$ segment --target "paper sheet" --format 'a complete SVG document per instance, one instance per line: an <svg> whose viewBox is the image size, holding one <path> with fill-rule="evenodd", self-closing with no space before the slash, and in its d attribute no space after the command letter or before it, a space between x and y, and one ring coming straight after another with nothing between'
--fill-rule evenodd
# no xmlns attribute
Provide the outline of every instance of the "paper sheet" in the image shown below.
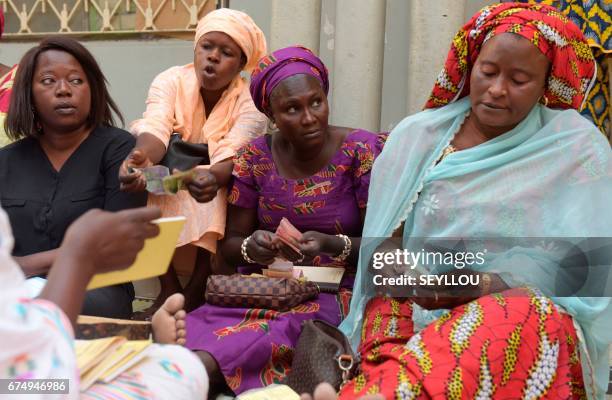
<svg viewBox="0 0 612 400"><path fill-rule="evenodd" d="M185 223L185 217L174 217L172 218L163 218L153 221L160 226L160 233L157 237L146 240L144 247L139 253L133 265L123 270L94 275L87 288L89 290L101 287L145 279L162 275L167 271L171 260L175 250L179 235Z"/></svg>

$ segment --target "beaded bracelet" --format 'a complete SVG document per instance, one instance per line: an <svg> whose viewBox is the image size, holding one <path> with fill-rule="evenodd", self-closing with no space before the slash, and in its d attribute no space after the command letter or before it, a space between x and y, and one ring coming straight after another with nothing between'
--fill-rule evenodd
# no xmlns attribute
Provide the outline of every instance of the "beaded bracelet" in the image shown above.
<svg viewBox="0 0 612 400"><path fill-rule="evenodd" d="M334 257L331 258L334 260L340 262L344 261L349 255L351 251L352 245L350 238L346 235L342 234L337 234L336 236L342 238L345 244L344 247L342 251L338 256Z"/></svg>
<svg viewBox="0 0 612 400"><path fill-rule="evenodd" d="M247 251L247 245L249 240L251 239L252 235L250 235L244 239L241 245L241 254L243 258L247 263L256 264L256 261L255 261L248 256Z"/></svg>

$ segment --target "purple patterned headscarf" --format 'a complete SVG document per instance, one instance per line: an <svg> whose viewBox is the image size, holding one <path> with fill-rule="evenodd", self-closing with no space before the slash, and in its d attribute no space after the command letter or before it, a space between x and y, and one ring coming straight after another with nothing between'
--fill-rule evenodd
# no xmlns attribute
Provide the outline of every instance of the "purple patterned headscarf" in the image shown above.
<svg viewBox="0 0 612 400"><path fill-rule="evenodd" d="M291 76L299 74L305 74L313 76L319 80L326 95L328 94L329 88L328 71L322 61L310 50L301 46L291 46L276 51L262 58L258 63L251 76L250 92L256 107L262 112L269 116L269 101L270 95L276 86L285 79Z"/></svg>

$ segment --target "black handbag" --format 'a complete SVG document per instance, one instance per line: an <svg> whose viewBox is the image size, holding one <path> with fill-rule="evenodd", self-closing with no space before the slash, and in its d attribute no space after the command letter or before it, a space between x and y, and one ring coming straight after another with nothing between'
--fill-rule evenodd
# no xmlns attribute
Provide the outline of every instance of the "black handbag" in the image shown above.
<svg viewBox="0 0 612 400"><path fill-rule="evenodd" d="M160 165L166 166L172 175L174 170L185 171L189 170L198 165L210 165L210 159L207 144L197 144L183 141L180 134L175 133L171 135L166 153L163 159L160 161Z"/></svg>
<svg viewBox="0 0 612 400"><path fill-rule="evenodd" d="M323 382L330 383L337 391L352 378L357 372L360 360L352 351L349 341L343 333L335 327L321 320L306 320L302 326L302 331L297 343L290 372L283 382L299 394L308 393L312 395L317 385Z"/></svg>

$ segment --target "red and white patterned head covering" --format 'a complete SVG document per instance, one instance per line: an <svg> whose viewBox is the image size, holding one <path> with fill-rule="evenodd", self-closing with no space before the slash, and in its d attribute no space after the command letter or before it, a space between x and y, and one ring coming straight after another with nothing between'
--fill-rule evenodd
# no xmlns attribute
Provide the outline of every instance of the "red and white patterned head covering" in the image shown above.
<svg viewBox="0 0 612 400"><path fill-rule="evenodd" d="M503 3L485 7L472 17L470 21L460 29L453 40L444 68L437 78L432 92L424 108L434 108L442 106L468 95L470 91L469 75L483 45L491 37L504 33L514 33L526 38L540 50L551 62L551 69L545 91L548 107L564 109L581 109L596 73L596 67L591 50L580 29L565 16L553 7L539 4Z"/></svg>

